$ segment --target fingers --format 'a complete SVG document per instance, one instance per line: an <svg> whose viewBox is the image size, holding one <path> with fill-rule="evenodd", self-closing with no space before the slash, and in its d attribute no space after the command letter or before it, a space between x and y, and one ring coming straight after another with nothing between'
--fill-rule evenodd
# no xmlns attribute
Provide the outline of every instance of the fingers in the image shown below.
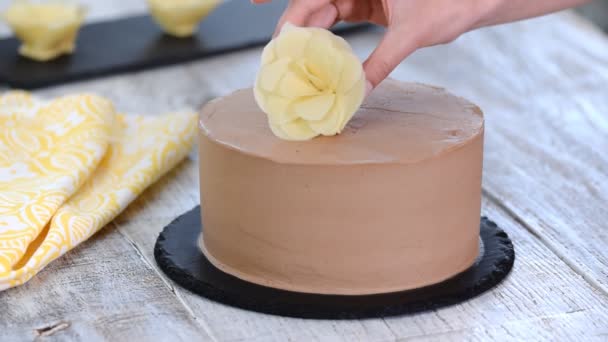
<svg viewBox="0 0 608 342"><path fill-rule="evenodd" d="M279 20L275 29L273 36L278 34L285 23L288 22L294 25L299 26L316 27L329 28L335 24L338 20L339 14L337 7L331 0L291 0L283 14ZM253 4L258 4L270 2L272 0L251 0Z"/></svg>
<svg viewBox="0 0 608 342"><path fill-rule="evenodd" d="M311 26L327 28L332 27L339 19L376 21L386 24L383 20L372 20L378 10L371 7L354 6L353 1L309 0L291 0L288 6L279 20L274 35L278 34L283 25L287 22L297 26ZM380 43L363 65L367 80L366 91L367 95L383 80L410 54L417 48L415 40L409 39L390 27ZM271 0L251 0L255 3L269 2Z"/></svg>
<svg viewBox="0 0 608 342"><path fill-rule="evenodd" d="M329 27L324 25L331 20L332 24L335 20L337 13L334 6L331 4L331 0L291 0L280 19L275 30L275 34L276 36L285 23L288 22L297 26L312 26ZM334 18L331 18L333 14Z"/></svg>
<svg viewBox="0 0 608 342"><path fill-rule="evenodd" d="M333 26L338 20L338 11L334 5L331 3L318 10L309 17L307 24L307 26L314 27L329 28Z"/></svg>
<svg viewBox="0 0 608 342"><path fill-rule="evenodd" d="M335 0L331 3L335 5L338 13L337 17L345 21L350 22L354 22L369 21L371 16L371 6L370 4L374 1L363 1L341 0Z"/></svg>
<svg viewBox="0 0 608 342"><path fill-rule="evenodd" d="M383 80L409 55L416 50L416 45L414 41L407 39L404 35L389 29L384 36L379 44L369 57L363 64L366 77L372 88L374 88ZM368 83L368 89L370 85Z"/></svg>

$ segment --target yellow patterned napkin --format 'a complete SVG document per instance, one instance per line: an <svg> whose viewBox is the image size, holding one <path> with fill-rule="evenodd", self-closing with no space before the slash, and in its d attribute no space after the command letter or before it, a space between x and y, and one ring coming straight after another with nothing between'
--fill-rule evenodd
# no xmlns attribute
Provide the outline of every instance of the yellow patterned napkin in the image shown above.
<svg viewBox="0 0 608 342"><path fill-rule="evenodd" d="M93 95L80 95L64 97L48 102L38 101L25 92L11 92L0 97L0 290L24 283L48 264L91 236L114 218L147 187L182 160L191 149L195 134L196 116L193 112L168 114L160 116L138 116L117 114L109 101Z"/></svg>

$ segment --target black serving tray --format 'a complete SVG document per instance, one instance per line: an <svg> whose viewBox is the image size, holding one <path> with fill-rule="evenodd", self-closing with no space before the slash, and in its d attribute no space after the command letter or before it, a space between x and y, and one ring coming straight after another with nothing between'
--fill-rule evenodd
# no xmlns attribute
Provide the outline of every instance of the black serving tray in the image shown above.
<svg viewBox="0 0 608 342"><path fill-rule="evenodd" d="M161 270L179 285L205 298L228 305L248 310L270 314L293 317L319 319L357 319L411 314L457 304L479 295L493 288L506 278L513 266L515 255L513 244L506 233L488 218L482 217L480 221L480 255L473 265L463 272L442 282L415 289L389 293L365 295L331 295L295 292L262 286L235 277L220 270L213 265L200 250L198 244L200 234L205 232L201 225L200 207L199 206L178 217L161 232L157 240L154 251L155 258ZM234 241L237 248L241 241ZM406 268L402 272L410 272Z"/></svg>

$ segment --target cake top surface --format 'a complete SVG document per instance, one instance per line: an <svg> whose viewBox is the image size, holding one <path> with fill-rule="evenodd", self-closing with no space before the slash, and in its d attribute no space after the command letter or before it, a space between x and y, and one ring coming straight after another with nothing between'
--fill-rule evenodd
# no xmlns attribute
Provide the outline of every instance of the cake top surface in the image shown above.
<svg viewBox="0 0 608 342"><path fill-rule="evenodd" d="M404 83L393 80L385 80L367 98L340 135L316 138L309 141L296 142L278 139L270 130L265 113L257 106L251 89L243 89L221 98L213 100L203 108L200 118L200 131L214 142L250 155L268 159L281 163L327 165L358 164L411 163L432 158L466 143L483 132L484 119L480 109L472 103L450 94L443 89L414 83Z"/></svg>

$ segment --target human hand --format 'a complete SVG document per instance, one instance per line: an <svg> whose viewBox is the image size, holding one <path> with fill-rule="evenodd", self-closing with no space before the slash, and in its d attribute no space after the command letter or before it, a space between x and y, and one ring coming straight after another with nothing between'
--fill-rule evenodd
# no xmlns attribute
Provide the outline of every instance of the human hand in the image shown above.
<svg viewBox="0 0 608 342"><path fill-rule="evenodd" d="M297 26L311 26L329 28L339 21L356 22L370 22L387 27L386 33L376 48L364 63L368 93L384 79L411 53L420 48L451 42L465 32L483 26L497 24L538 15L584 3L587 0L461 0L457 1L451 0L291 0L287 8L277 24L277 33L286 21ZM272 0L251 0L255 3L264 3Z"/></svg>
<svg viewBox="0 0 608 342"><path fill-rule="evenodd" d="M471 0L462 0L458 1L448 0L343 0L291 0L277 26L277 32L286 21L297 26L311 26L329 28L339 21L358 22L367 21L387 27L387 31L377 47L364 63L364 68L368 84L368 92L386 78L395 67L416 49L427 46L450 42L476 23L480 11L476 6L479 1ZM269 1L267 0L254 0L255 4Z"/></svg>

